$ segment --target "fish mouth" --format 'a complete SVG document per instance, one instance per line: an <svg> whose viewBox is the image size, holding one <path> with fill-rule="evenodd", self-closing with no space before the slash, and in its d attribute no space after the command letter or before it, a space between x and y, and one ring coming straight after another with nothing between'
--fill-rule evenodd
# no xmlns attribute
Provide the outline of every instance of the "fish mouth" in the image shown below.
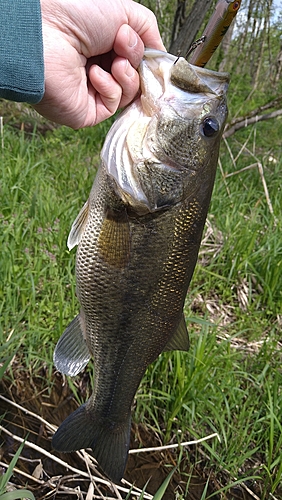
<svg viewBox="0 0 282 500"><path fill-rule="evenodd" d="M189 104L205 102L216 97L220 98L226 95L230 78L228 73L214 71L192 65L182 57L178 57L171 54L153 49L145 49L143 59L140 64L139 69L141 84L142 95L147 97L142 99L143 107L148 116L152 116L158 108L159 100L161 98L169 100L172 93L176 98L181 96L179 101L184 103L183 107Z"/></svg>

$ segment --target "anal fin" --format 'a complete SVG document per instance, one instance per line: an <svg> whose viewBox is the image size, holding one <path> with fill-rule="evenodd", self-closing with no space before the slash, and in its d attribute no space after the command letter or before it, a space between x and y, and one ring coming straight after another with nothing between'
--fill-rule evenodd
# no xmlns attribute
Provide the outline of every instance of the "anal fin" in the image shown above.
<svg viewBox="0 0 282 500"><path fill-rule="evenodd" d="M163 351L177 350L188 351L190 346L189 337L188 333L184 316L182 313L182 317L179 324L177 329L166 345Z"/></svg>
<svg viewBox="0 0 282 500"><path fill-rule="evenodd" d="M66 329L60 338L55 348L53 358L56 368L62 373L71 376L77 375L87 364L91 356L82 331L82 318L78 314Z"/></svg>

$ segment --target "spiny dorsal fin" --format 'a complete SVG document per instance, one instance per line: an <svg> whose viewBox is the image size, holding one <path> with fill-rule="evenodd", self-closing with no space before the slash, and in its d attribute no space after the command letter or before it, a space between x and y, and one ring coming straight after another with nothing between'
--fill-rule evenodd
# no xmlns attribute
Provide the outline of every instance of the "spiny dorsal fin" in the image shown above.
<svg viewBox="0 0 282 500"><path fill-rule="evenodd" d="M56 346L53 357L54 363L57 369L62 373L71 376L77 375L87 364L91 356L82 331L83 327L83 323L81 315L77 315L74 319L68 326L60 338Z"/></svg>
<svg viewBox="0 0 282 500"><path fill-rule="evenodd" d="M177 329L176 331L165 347L163 351L177 350L188 351L190 346L189 337L185 321L184 314L183 314Z"/></svg>
<svg viewBox="0 0 282 500"><path fill-rule="evenodd" d="M76 218L72 226L68 237L67 244L69 250L70 250L80 243L80 241L84 231L85 226L87 222L89 209L89 200L87 200L83 207Z"/></svg>

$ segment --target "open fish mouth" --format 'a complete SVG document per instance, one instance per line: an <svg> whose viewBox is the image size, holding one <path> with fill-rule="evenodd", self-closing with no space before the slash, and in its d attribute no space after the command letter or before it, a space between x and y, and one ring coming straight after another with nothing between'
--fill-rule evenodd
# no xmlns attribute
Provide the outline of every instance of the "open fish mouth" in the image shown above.
<svg viewBox="0 0 282 500"><path fill-rule="evenodd" d="M178 112L181 116L187 105L208 101L209 95L212 99L216 96L220 97L226 94L230 78L228 73L217 72L195 66L191 64L182 57L177 57L168 53L152 49L146 49L144 53L144 57L139 67L141 82L143 104L145 111L149 114L154 113L158 107L160 98L170 101L173 97L174 103L179 100Z"/></svg>

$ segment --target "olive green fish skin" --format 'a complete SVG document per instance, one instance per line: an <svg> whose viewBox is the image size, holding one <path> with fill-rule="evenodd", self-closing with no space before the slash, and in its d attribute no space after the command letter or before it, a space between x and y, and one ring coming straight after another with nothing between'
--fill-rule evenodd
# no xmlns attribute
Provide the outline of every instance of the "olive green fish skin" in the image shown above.
<svg viewBox="0 0 282 500"><path fill-rule="evenodd" d="M90 217L92 221L86 229L77 253L77 292L79 301L85 313L87 343L94 358L95 372L95 385L93 395L87 403L88 410L102 413L103 418L110 416L113 422L123 421L129 415L133 397L146 368L162 351L180 322L186 291L194 269L207 207L201 207L196 197L156 214L139 216L122 205L118 209L119 201L109 183L102 165L96 179L95 190L99 190L101 196L90 203ZM112 238L116 244L103 249L104 242L99 242L105 226L105 221L109 221L107 240ZM119 224L126 226L119 237L125 239L118 241L114 233L119 230Z"/></svg>
<svg viewBox="0 0 282 500"><path fill-rule="evenodd" d="M103 471L116 483L120 480L124 472L129 447L131 406L137 389L147 367L164 349L188 349L188 340L183 318L183 305L196 262L215 177L220 139L226 116L225 91L198 101L195 95L183 114L171 108L170 97L156 110L156 99L152 106L152 118L140 133L132 134L134 145L124 144L138 156L140 137L146 135L146 160L134 162L134 178L126 193L112 174L107 163L107 143L102 154L102 160L88 202L78 226L83 228L80 232L76 261L77 294L81 307L79 318L73 327L81 330L81 337L93 358L95 371L93 393L87 402L65 420L53 438L53 445L57 450L67 452L90 446ZM67 340L58 343L54 357L57 368L69 374L77 373L77 369L65 367L64 353L73 360L76 352L69 354ZM215 118L219 129L214 133L207 125L209 137L203 133L203 124L206 116ZM141 97L133 106L137 116L144 104ZM86 353L85 362L78 362L80 369L89 360ZM130 111L130 106L120 121L121 125ZM141 193L138 199L133 197L136 192ZM199 93L207 91L204 84ZM193 94L198 85L193 82ZM77 227L70 233L74 237ZM150 153L153 159L148 161Z"/></svg>

